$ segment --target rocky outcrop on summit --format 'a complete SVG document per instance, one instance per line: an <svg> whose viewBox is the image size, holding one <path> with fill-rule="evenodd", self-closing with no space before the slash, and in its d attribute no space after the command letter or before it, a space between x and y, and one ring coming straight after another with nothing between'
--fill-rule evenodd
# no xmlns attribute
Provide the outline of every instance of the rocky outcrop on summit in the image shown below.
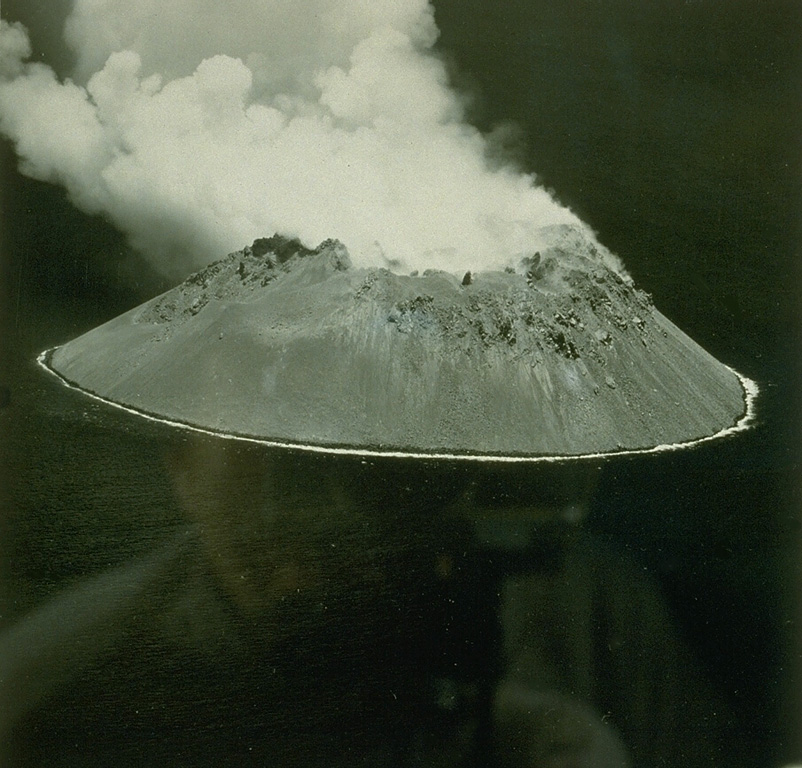
<svg viewBox="0 0 802 768"><path fill-rule="evenodd" d="M110 401L146 413L201 428L278 443L367 452L527 457L574 456L643 449L701 439L732 427L745 415L745 393L740 377L703 350L655 309L648 295L634 287L613 256L576 227L554 227L543 231L544 248L522 260L516 269L455 275L440 270L404 276L379 268L354 268L343 244L329 240L312 250L280 235L260 240L197 273L175 288L50 353L49 366L71 384Z"/></svg>

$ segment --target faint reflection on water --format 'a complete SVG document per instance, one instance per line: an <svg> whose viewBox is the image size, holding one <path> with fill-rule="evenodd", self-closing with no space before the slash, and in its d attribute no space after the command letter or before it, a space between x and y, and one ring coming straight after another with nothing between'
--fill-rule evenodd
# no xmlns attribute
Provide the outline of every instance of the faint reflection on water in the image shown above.
<svg viewBox="0 0 802 768"><path fill-rule="evenodd" d="M702 765L722 723L708 723L714 704L692 672L656 592L631 566L582 535L580 502L591 492L594 475L541 469L524 484L514 472L480 476L475 467L348 459L283 451L181 432L93 403L29 366L2 415L11 505L3 537L3 622L0 628L0 756L8 766L240 766L518 766L575 764L611 768L629 765L629 757L671 758L692 739ZM498 763L490 762L494 729Z"/></svg>
<svg viewBox="0 0 802 768"><path fill-rule="evenodd" d="M106 410L29 371L9 418L14 443L7 447L13 513L4 547L6 607L0 645L4 747L13 765L143 764L238 765L251 758L277 765L335 765L356 751L378 765L399 764L399 755L424 755L453 730L453 711L438 711L433 681L454 671L436 669L450 655L432 628L442 627L453 601L442 564L466 553L465 537L448 521L430 513L445 481L432 476L415 503L393 476L377 486L370 466L362 462L334 463L324 457L279 453L212 438L185 435Z"/></svg>

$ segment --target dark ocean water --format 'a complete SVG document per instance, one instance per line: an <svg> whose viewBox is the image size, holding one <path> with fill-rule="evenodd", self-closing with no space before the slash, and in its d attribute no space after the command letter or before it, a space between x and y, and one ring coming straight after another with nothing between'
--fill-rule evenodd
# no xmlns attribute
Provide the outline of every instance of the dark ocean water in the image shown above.
<svg viewBox="0 0 802 768"><path fill-rule="evenodd" d="M329 495L321 490L333 473L326 459L279 462L292 479L265 479L272 455L228 441L191 437L98 404L65 387L30 361L21 362L3 419L6 514L3 521L3 605L1 631L3 765L350 765L355 751L370 765L403 764L404 755L435 749L421 738L423 719L437 714L432 686L445 674L438 654L447 644L434 634L444 625L445 594L434 576L435 553L456 545L453 537L435 535L436 522L407 507L402 536L397 518L385 519L372 503L325 508ZM453 657L471 683L483 676L470 649Z"/></svg>
<svg viewBox="0 0 802 768"><path fill-rule="evenodd" d="M689 727L700 745L695 754L727 764L758 764L770 750L783 682L781 530L758 540L747 523L748 544L731 530L736 510L751 502L758 509L779 479L776 469L756 462L766 438L764 429L670 458L621 460L604 465L585 533L567 532L548 515L536 521L533 547L520 548L534 525L503 513L523 487L540 499L539 486L556 478L518 470L489 473L455 466L426 474L401 463L366 464L279 452L180 431L95 402L41 370L32 355L16 359L9 400L2 412L6 504L3 522L3 608L0 629L4 765L353 765L432 765L488 765L489 700L522 617L557 616L535 633L552 658L531 663L535 678L606 710L635 755L680 755ZM468 483L490 490L491 512L479 516L443 511ZM584 658L577 648L598 643L620 624L611 637L631 637L625 655ZM592 671L553 678L552 665L581 666ZM677 722L679 712L695 712L693 726ZM584 608L571 591L597 595Z"/></svg>

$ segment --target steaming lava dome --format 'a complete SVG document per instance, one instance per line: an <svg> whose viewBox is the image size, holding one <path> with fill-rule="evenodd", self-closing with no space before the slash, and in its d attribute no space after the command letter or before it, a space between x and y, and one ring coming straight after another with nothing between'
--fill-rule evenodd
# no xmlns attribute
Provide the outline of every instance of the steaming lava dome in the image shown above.
<svg viewBox="0 0 802 768"><path fill-rule="evenodd" d="M262 239L191 276L179 286L42 356L42 362L69 384L102 399L146 415L205 430L267 442L328 451L534 459L650 450L690 443L738 429L749 420L753 384L713 358L655 309L649 297L611 267L600 246L577 227L557 226L544 229L545 248L522 261L517 270L458 275L432 270L407 276L379 268L355 268L343 244L328 240L312 251L281 236Z"/></svg>

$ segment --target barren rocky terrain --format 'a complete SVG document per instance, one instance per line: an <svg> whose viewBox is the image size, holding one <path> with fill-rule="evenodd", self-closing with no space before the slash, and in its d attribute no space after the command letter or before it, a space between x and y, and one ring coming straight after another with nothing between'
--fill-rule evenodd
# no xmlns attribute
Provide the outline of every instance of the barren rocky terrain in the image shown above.
<svg viewBox="0 0 802 768"><path fill-rule="evenodd" d="M745 391L739 376L709 355L655 309L649 296L636 288L611 255L582 230L561 226L543 230L544 248L504 271L457 275L435 270L406 276L380 268L355 268L344 245L331 239L312 250L279 235L257 241L198 272L176 288L50 352L47 362L66 382L112 402L152 415L210 430L282 443L372 451L539 457L596 454L691 442L734 427L745 414Z"/></svg>

